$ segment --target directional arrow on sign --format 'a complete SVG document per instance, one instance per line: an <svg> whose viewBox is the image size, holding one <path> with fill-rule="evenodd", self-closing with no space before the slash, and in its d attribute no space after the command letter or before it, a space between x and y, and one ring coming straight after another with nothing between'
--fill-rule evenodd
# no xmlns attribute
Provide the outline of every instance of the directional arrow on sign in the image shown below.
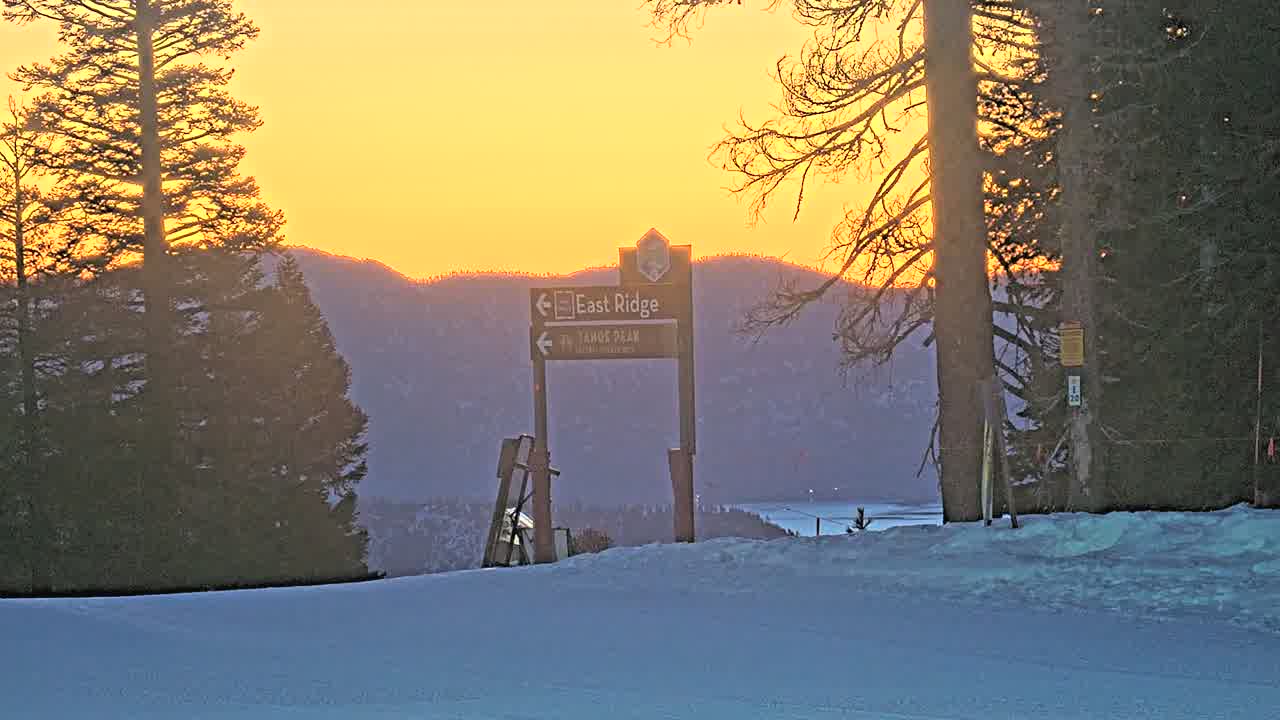
<svg viewBox="0 0 1280 720"><path fill-rule="evenodd" d="M535 343L540 352L545 356L551 352L553 345L553 343L546 331L543 331L538 338Z"/></svg>
<svg viewBox="0 0 1280 720"><path fill-rule="evenodd" d="M547 293L543 292L539 296L535 304L536 308L543 318L548 316L552 306Z"/></svg>

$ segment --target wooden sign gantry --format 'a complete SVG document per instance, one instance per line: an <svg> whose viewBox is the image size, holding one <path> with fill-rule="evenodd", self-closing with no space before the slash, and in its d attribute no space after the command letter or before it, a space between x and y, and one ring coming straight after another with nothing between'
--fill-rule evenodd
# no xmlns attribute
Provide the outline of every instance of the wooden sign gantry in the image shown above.
<svg viewBox="0 0 1280 720"><path fill-rule="evenodd" d="M533 367L534 441L528 464L533 478L533 513L536 563L553 562L554 556L552 528L546 363L550 361L677 358L679 369L680 447L667 452L673 487L676 541L694 541L693 459L696 449L696 430L694 386L691 246L674 246L654 228L647 231L633 248L619 248L619 286L548 287L530 288L530 350Z"/></svg>

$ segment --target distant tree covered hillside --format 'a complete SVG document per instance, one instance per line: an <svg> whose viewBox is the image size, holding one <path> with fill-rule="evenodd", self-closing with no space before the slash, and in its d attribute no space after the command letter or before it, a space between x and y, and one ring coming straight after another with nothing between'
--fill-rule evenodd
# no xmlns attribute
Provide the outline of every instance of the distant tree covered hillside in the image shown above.
<svg viewBox="0 0 1280 720"><path fill-rule="evenodd" d="M815 496L873 499L934 499L938 490L931 470L916 478L934 413L935 383L931 356L915 341L885 371L841 379L838 348L820 341L832 331L837 307L822 304L755 344L734 332L745 308L762 298L781 278L807 272L779 262L745 256L700 261L695 268L695 301L698 432L697 491L707 503ZM363 493L401 499L456 497L488 501L495 491L494 469L500 438L531 430L528 287L560 284L615 284L617 270L601 268L555 279L489 274L450 276L428 282L413 282L379 264L296 250L307 281L353 371L353 396L370 415L370 474ZM555 492L557 502L605 505L669 503L671 494L665 450L678 440L674 361L596 361L551 364L549 375L552 462L563 471Z"/></svg>

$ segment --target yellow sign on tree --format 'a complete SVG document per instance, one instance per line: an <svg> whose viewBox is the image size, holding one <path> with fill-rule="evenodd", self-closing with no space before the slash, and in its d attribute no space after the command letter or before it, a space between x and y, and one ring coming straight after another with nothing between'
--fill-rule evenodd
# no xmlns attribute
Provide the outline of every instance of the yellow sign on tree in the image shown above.
<svg viewBox="0 0 1280 720"><path fill-rule="evenodd" d="M1084 363L1084 329L1080 322L1069 321L1061 323L1059 330L1060 336L1060 362L1063 367L1082 367Z"/></svg>

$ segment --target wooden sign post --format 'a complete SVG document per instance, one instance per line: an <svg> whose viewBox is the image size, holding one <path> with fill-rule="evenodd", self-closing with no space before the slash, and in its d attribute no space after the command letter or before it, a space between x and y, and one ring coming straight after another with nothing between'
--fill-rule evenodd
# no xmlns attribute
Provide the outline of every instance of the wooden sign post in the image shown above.
<svg viewBox="0 0 1280 720"><path fill-rule="evenodd" d="M536 563L553 562L555 558L551 508L550 453L548 445L548 416L545 359L535 350L532 356L534 408L534 445L529 457L529 466L533 481L533 516L535 536L534 559Z"/></svg>

